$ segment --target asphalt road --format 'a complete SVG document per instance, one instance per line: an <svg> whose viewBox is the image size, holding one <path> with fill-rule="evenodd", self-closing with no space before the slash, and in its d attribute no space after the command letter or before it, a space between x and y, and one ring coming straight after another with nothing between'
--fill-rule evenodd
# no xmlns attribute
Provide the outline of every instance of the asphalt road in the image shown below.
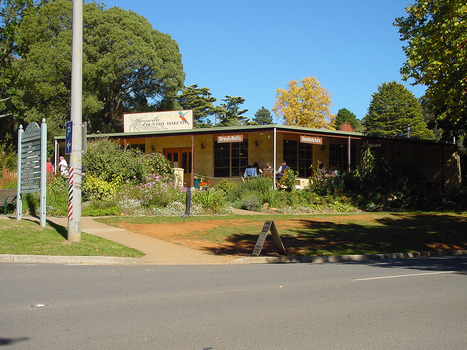
<svg viewBox="0 0 467 350"><path fill-rule="evenodd" d="M467 349L467 257L444 257L350 263L266 265L164 266L91 266L0 263L0 347L7 349L195 349L199 350L244 349Z"/></svg>

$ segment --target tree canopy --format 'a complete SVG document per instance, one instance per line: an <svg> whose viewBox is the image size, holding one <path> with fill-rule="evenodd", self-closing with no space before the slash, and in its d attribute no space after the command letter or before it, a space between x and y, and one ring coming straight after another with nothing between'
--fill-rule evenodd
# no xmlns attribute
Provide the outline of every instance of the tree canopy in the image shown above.
<svg viewBox="0 0 467 350"><path fill-rule="evenodd" d="M406 8L407 16L397 18L395 24L399 29L401 41L406 41L407 45L403 48L407 59L400 71L405 79L413 78L416 84L421 84L427 86L426 97L428 107L435 116L435 122L439 129L442 129L445 139L450 139L454 136L461 136L466 134L467 128L467 22L467 7L464 0L417 0Z"/></svg>
<svg viewBox="0 0 467 350"><path fill-rule="evenodd" d="M331 114L330 110L331 102L331 96L327 89L323 88L315 77L306 77L301 80L301 85L295 80L289 81L287 90L279 88L276 92L276 99L273 110L277 117L282 119L285 125L301 126L316 128L323 128L334 129L334 124L335 116Z"/></svg>
<svg viewBox="0 0 467 350"><path fill-rule="evenodd" d="M224 109L218 106L214 106L214 104L217 100L211 93L209 88L205 87L201 88L196 84L188 87L184 87L181 92L177 97L178 102L183 109L193 109L194 127L207 127L212 126L211 120L207 119L211 116L225 113Z"/></svg>
<svg viewBox="0 0 467 350"><path fill-rule="evenodd" d="M426 124L424 120L421 106L416 97L406 88L402 84L395 82L384 83L378 87L378 91L373 94L367 114L362 121L368 134L379 136L394 136L403 135L407 136L408 128L410 124L410 136L416 138L430 139L433 138L433 133L427 129Z"/></svg>
<svg viewBox="0 0 467 350"><path fill-rule="evenodd" d="M354 131L360 131L362 130L362 126L361 121L357 119L356 115L347 109L345 108L340 108L336 116L335 125L336 129L338 129L345 123L346 123L350 124Z"/></svg>
<svg viewBox="0 0 467 350"><path fill-rule="evenodd" d="M257 111L254 116L253 121L255 123L259 125L265 125L272 124L273 122L273 118L270 111L263 106L262 107L262 108Z"/></svg>
<svg viewBox="0 0 467 350"><path fill-rule="evenodd" d="M126 11L116 7L108 9L96 3L86 3L83 8L83 119L90 122L90 131L94 133L98 130L106 132L118 131L122 129L121 118L124 112L156 110L161 106L173 103L177 93L183 85L184 77L181 55L177 44L170 36L153 29L150 23L143 17L131 11ZM72 1L56 0L27 13L20 26L18 38L19 56L13 67L17 73L16 90L13 103L26 122L37 121L46 116L50 129L62 130L65 121L69 119L70 107L72 18Z"/></svg>
<svg viewBox="0 0 467 350"><path fill-rule="evenodd" d="M224 102L219 105L225 111L219 115L219 125L223 126L244 125L248 123L248 117L244 116L248 109L240 109L240 107L245 101L244 97L226 95L224 99L221 100Z"/></svg>

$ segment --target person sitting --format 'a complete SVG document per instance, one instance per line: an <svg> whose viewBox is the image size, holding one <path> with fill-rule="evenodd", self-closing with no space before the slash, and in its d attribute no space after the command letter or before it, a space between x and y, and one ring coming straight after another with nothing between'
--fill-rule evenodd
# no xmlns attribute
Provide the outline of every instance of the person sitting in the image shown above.
<svg viewBox="0 0 467 350"><path fill-rule="evenodd" d="M258 175L256 167L255 167L248 165L246 169L245 170L243 177L246 178L252 178L252 177L256 178Z"/></svg>
<svg viewBox="0 0 467 350"><path fill-rule="evenodd" d="M262 175L263 173L262 169L260 168L258 163L256 161L253 165L254 168L256 168L257 172L258 175Z"/></svg>
<svg viewBox="0 0 467 350"><path fill-rule="evenodd" d="M273 175L273 169L270 163L267 163L265 167L262 172L265 177L272 177Z"/></svg>
<svg viewBox="0 0 467 350"><path fill-rule="evenodd" d="M282 163L277 172L276 173L276 179L279 180L283 177L284 173L287 168L287 165L285 161L282 161Z"/></svg>

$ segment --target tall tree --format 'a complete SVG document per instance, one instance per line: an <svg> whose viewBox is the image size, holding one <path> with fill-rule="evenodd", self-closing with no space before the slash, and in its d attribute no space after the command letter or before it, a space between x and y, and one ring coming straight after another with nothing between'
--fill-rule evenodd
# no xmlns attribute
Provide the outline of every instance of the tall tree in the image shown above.
<svg viewBox="0 0 467 350"><path fill-rule="evenodd" d="M301 87L296 80L289 81L287 90L281 89L277 89L276 94L277 97L274 105L273 110L277 117L283 119L284 124L289 125L309 127L334 129L334 124L335 116L331 114L330 110L331 102L331 96L328 90L322 87L315 77L306 77L301 80Z"/></svg>
<svg viewBox="0 0 467 350"><path fill-rule="evenodd" d="M255 123L259 125L264 125L273 124L273 118L271 112L263 106L262 107L262 108L257 111L254 116L253 121Z"/></svg>
<svg viewBox="0 0 467 350"><path fill-rule="evenodd" d="M340 108L336 116L335 125L336 129L338 129L345 123L346 123L350 124L355 131L360 131L362 130L362 126L361 121L357 119L356 115L347 109L345 108Z"/></svg>
<svg viewBox="0 0 467 350"><path fill-rule="evenodd" d="M219 125L224 126L242 125L246 125L249 118L242 114L247 113L248 109L240 109L240 107L246 100L242 97L237 97L226 95L226 98L222 99L223 103L219 106L224 109L224 113L219 115Z"/></svg>
<svg viewBox="0 0 467 350"><path fill-rule="evenodd" d="M176 42L168 35L153 29L150 23L143 17L133 12L114 7L107 10L95 3L87 3L83 9L83 115L90 123L90 131L119 131L122 127L121 119L123 112L137 110L156 110L160 104L174 101L178 90L183 86L184 76L180 53ZM63 129L64 122L69 118L70 106L72 15L72 1L56 0L26 14L21 26L19 40L21 56L14 66L18 74L16 97L12 100L27 121L36 121L47 116L52 130Z"/></svg>
<svg viewBox="0 0 467 350"><path fill-rule="evenodd" d="M413 4L406 7L407 17L400 17L396 19L395 26L399 27L400 38L408 44L403 48L407 58L401 70L404 79L414 78L416 84L421 84L427 86L426 99L429 104L429 109L434 113L437 126L444 131L444 139L452 139L452 136L458 136L465 135L467 131L467 33L467 7L464 0L415 0Z"/></svg>
<svg viewBox="0 0 467 350"><path fill-rule="evenodd" d="M368 134L380 136L388 136L407 135L409 124L411 137L418 138L429 139L433 139L433 133L427 129L423 116L421 106L416 97L406 88L402 84L395 82L384 83L378 87L378 91L373 94L367 114L364 118L363 123Z"/></svg>
<svg viewBox="0 0 467 350"><path fill-rule="evenodd" d="M15 75L12 67L13 63L18 57L18 51L17 38L19 27L27 10L32 7L39 7L48 1L20 0L1 0L0 3L0 137L4 147L15 144L17 124L16 119L17 115L14 112L11 102L11 98L14 94L15 90Z"/></svg>
<svg viewBox="0 0 467 350"><path fill-rule="evenodd" d="M211 116L225 113L224 109L218 106L214 106L214 104L217 100L211 93L209 88L204 87L200 89L197 84L183 88L181 92L177 97L177 99L183 109L193 109L194 127L208 127L212 125L211 121L207 118Z"/></svg>

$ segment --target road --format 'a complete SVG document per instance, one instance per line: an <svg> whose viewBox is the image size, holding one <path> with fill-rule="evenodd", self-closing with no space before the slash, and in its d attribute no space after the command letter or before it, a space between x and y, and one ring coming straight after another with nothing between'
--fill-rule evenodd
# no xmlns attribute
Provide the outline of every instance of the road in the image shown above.
<svg viewBox="0 0 467 350"><path fill-rule="evenodd" d="M467 349L467 257L442 257L336 264L238 265L182 266L98 266L0 263L0 346L10 349L195 349L199 350L246 349Z"/></svg>

